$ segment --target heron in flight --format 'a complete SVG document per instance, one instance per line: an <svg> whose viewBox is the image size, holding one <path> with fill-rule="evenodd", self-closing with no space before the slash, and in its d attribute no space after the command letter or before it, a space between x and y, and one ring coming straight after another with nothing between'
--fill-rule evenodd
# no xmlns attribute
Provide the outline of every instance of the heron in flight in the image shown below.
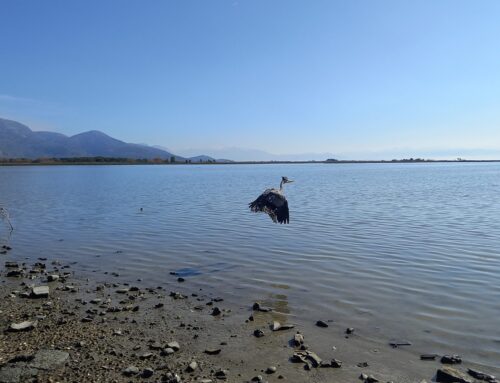
<svg viewBox="0 0 500 383"><path fill-rule="evenodd" d="M279 189L271 188L273 189L267 189L254 201L249 204L250 210L253 212L263 212L268 214L274 223L286 224L289 223L289 212L287 200L283 193L283 184L294 182L286 177L282 177Z"/></svg>

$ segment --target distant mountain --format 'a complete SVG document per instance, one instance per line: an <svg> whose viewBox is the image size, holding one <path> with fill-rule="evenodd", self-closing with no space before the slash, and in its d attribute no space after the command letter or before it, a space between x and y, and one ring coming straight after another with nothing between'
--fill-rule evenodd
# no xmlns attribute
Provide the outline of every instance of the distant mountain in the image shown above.
<svg viewBox="0 0 500 383"><path fill-rule="evenodd" d="M57 158L66 157L115 157L135 159L152 159L156 158L169 159L174 155L177 161L185 161L184 157L175 155L166 150L144 145L127 143L111 137L99 131L94 130L82 133L69 137L59 133L49 132L35 132L28 127L18 122L0 118L0 158L26 158L33 159L45 157L53 157ZM210 158L205 156L196 157L196 163L201 158Z"/></svg>
<svg viewBox="0 0 500 383"><path fill-rule="evenodd" d="M313 153L291 154L272 154L262 150L245 148L229 147L230 148L212 149L207 148L203 149L198 149L178 150L179 154L188 157L192 156L196 153L205 153L213 158L229 158L235 161L311 161L313 160L322 161L328 158L336 157L336 155L329 153ZM224 162L224 160L217 160L220 162Z"/></svg>

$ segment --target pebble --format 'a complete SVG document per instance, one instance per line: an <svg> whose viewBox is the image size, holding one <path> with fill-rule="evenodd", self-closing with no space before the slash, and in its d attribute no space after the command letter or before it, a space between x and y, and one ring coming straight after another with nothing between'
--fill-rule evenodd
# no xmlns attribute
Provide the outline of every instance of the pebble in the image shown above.
<svg viewBox="0 0 500 383"><path fill-rule="evenodd" d="M220 354L221 350L220 348L216 349L206 349L204 352L209 355L216 355Z"/></svg>
<svg viewBox="0 0 500 383"><path fill-rule="evenodd" d="M188 366L186 369L187 372L191 372L190 373L195 371L198 367L198 363L196 361L192 361Z"/></svg>
<svg viewBox="0 0 500 383"><path fill-rule="evenodd" d="M131 376L139 374L139 370L137 367L133 366L130 366L122 370L122 373L126 376Z"/></svg>
<svg viewBox="0 0 500 383"><path fill-rule="evenodd" d="M221 310L217 307L214 307L211 313L212 316L217 316L221 314Z"/></svg>
<svg viewBox="0 0 500 383"><path fill-rule="evenodd" d="M278 369L274 366L270 366L266 369L266 373L269 374L274 374L277 370Z"/></svg>
<svg viewBox="0 0 500 383"><path fill-rule="evenodd" d="M273 311L272 310L272 308L259 305L261 304L257 302L255 302L252 307L254 311L267 312Z"/></svg>
<svg viewBox="0 0 500 383"><path fill-rule="evenodd" d="M179 351L180 350L180 346L178 342L176 341L172 341L167 344L167 348L169 348L175 351Z"/></svg>
<svg viewBox="0 0 500 383"><path fill-rule="evenodd" d="M47 282L51 282L58 281L60 277L60 276L56 274L51 274L53 275L48 275L47 280L49 281Z"/></svg>
<svg viewBox="0 0 500 383"><path fill-rule="evenodd" d="M31 330L37 326L37 321L24 321L20 323L12 323L9 328L9 331L16 332L24 331L28 331Z"/></svg>
<svg viewBox="0 0 500 383"><path fill-rule="evenodd" d="M441 363L446 364L461 364L462 362L462 360L460 356L458 355L444 355L441 359Z"/></svg>
<svg viewBox="0 0 500 383"><path fill-rule="evenodd" d="M226 379L227 377L227 371L222 369L220 369L215 372L215 377L219 379Z"/></svg>
<svg viewBox="0 0 500 383"><path fill-rule="evenodd" d="M150 368L146 368L142 371L141 376L143 378L148 378L154 375L154 370Z"/></svg>
<svg viewBox="0 0 500 383"><path fill-rule="evenodd" d="M37 286L32 288L31 297L36 298L48 297L49 293L49 287L47 286Z"/></svg>
<svg viewBox="0 0 500 383"><path fill-rule="evenodd" d="M265 335L263 331L259 329L255 329L257 330L254 330L253 335L258 338L263 337Z"/></svg>
<svg viewBox="0 0 500 383"><path fill-rule="evenodd" d="M412 344L412 343L406 340L393 340L395 341L390 341L389 344L391 347L396 348L400 346L411 346Z"/></svg>
<svg viewBox="0 0 500 383"><path fill-rule="evenodd" d="M298 332L294 335L294 337L292 341L294 345L294 346L298 347L302 345L304 342L304 338L302 334Z"/></svg>
<svg viewBox="0 0 500 383"><path fill-rule="evenodd" d="M319 320L316 322L316 326L324 328L327 328L328 326L329 325L325 322L321 320Z"/></svg>
<svg viewBox="0 0 500 383"><path fill-rule="evenodd" d="M355 328L349 327L351 328L347 328L345 332L347 334L353 334L355 330L353 329Z"/></svg>

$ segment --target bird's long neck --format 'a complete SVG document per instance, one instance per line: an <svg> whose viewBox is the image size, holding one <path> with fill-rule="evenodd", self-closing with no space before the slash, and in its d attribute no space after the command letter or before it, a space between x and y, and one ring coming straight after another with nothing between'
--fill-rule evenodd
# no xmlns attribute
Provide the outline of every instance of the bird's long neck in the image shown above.
<svg viewBox="0 0 500 383"><path fill-rule="evenodd" d="M280 183L280 189L278 190L282 191L283 189L283 183L284 185L283 181L283 179Z"/></svg>

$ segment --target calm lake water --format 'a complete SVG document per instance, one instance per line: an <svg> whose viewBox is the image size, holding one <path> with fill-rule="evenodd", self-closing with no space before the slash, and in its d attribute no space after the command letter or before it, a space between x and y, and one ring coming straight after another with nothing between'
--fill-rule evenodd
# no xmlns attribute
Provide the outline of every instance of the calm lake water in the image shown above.
<svg viewBox="0 0 500 383"><path fill-rule="evenodd" d="M359 329L361 335L386 341L394 338L410 340L419 352L457 353L469 360L491 367L500 366L500 164L487 163L481 164L455 164L234 165L228 166L100 166L0 167L0 203L9 208L15 230L9 240L14 249L6 258L44 257L75 261L82 272L118 271L123 278L141 278L154 285L176 280L168 272L178 270L187 277L187 284L222 294L226 300L250 306L254 300L263 300L289 315L292 322L313 324L318 319L331 319ZM282 174L296 180L285 189L290 208L290 225L274 225L267 215L250 213L246 206L266 188L278 186ZM0 241L6 242L6 229L1 225Z"/></svg>

